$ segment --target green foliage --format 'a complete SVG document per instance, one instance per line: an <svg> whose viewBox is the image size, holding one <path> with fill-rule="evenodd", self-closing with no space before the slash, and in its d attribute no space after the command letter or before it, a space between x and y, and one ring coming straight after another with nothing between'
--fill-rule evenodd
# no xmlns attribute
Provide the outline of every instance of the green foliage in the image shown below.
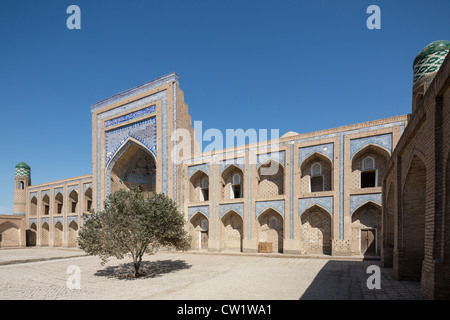
<svg viewBox="0 0 450 320"><path fill-rule="evenodd" d="M184 217L179 213L175 202L164 194L157 194L146 200L137 189L129 190L120 190L110 195L105 202L103 211L97 212L92 210L90 215L84 215L85 222L78 235L78 246L89 255L96 255L101 258L103 265L111 257L122 259L129 254L133 258L135 270L135 277L139 276L139 269L143 254L155 254L160 247L174 248L183 251L189 249L190 241L184 229Z"/></svg>

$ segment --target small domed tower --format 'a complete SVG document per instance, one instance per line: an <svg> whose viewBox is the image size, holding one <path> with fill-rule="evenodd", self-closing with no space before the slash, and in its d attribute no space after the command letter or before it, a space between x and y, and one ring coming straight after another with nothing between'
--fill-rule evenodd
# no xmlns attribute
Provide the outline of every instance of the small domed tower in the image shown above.
<svg viewBox="0 0 450 320"><path fill-rule="evenodd" d="M31 184L31 169L25 162L21 162L15 166L15 188L14 192L13 215L26 215L26 195L27 189Z"/></svg>
<svg viewBox="0 0 450 320"><path fill-rule="evenodd" d="M419 102L420 102L443 62L450 49L450 41L441 40L433 42L424 48L416 57L413 64L413 87L412 108L412 112L414 113Z"/></svg>

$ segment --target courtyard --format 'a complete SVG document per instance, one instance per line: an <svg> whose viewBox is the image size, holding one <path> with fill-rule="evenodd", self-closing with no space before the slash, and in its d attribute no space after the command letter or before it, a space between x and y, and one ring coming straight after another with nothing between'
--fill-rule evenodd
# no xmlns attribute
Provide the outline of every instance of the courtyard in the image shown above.
<svg viewBox="0 0 450 320"><path fill-rule="evenodd" d="M99 257L86 256L79 249L49 248L0 249L0 300L67 300L71 299L90 300L106 299L123 300L136 299L165 300L334 300L420 300L420 282L394 280L391 268L381 268L380 289L369 289L366 283L371 274L366 272L370 265L380 265L379 260L366 260L355 258L341 258L314 256L300 256L276 254L220 254L204 252L183 252L161 251L152 256L144 256L142 267L147 276L136 279L128 277L132 269L131 259L118 260L112 259L102 266ZM79 289L69 288L68 283L75 274L73 270L79 270Z"/></svg>

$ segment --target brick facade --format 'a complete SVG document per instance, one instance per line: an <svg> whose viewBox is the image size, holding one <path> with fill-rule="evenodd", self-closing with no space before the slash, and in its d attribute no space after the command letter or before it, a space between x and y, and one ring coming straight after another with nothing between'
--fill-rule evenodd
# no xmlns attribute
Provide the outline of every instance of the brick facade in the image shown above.
<svg viewBox="0 0 450 320"><path fill-rule="evenodd" d="M450 298L450 232L445 230L450 230L450 187L450 156L450 56L447 57L432 81L418 93L415 87L413 93L413 112L409 123L387 164L383 180L383 231L382 262L384 266L392 266L396 279L412 279L421 281L421 294L424 299Z"/></svg>

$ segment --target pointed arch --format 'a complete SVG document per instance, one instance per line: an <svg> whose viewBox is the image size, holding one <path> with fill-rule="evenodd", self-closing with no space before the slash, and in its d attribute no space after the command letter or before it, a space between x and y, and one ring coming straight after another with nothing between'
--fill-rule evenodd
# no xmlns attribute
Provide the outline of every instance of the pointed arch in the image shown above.
<svg viewBox="0 0 450 320"><path fill-rule="evenodd" d="M41 209L40 214L43 215L49 215L50 213L50 198L48 194L46 194L42 197L41 204Z"/></svg>
<svg viewBox="0 0 450 320"><path fill-rule="evenodd" d="M49 224L45 221L46 222L43 222L40 229L40 245L43 246L49 246L50 232Z"/></svg>
<svg viewBox="0 0 450 320"><path fill-rule="evenodd" d="M301 189L302 193L315 192L325 191L329 191L333 190L333 163L331 159L325 155L318 152L314 152L305 159L300 165L300 177ZM318 165L320 166L320 173L315 175L312 174L313 167Z"/></svg>
<svg viewBox="0 0 450 320"><path fill-rule="evenodd" d="M370 143L360 149L356 152L355 152L351 158L352 160L358 157L362 154L363 154L369 150L375 150L381 153L385 158L389 159L391 155L391 151L385 147L382 146L378 144Z"/></svg>
<svg viewBox="0 0 450 320"><path fill-rule="evenodd" d="M38 201L36 196L33 196L30 201L30 216L36 216L38 212Z"/></svg>
<svg viewBox="0 0 450 320"><path fill-rule="evenodd" d="M63 224L60 222L62 221L57 221L54 226L53 231L53 246L56 247L60 247L62 246L63 238Z"/></svg>
<svg viewBox="0 0 450 320"><path fill-rule="evenodd" d="M92 206L92 188L90 187L88 187L84 193L84 212L88 212L91 210Z"/></svg>
<svg viewBox="0 0 450 320"><path fill-rule="evenodd" d="M300 220L301 219L303 214L307 211L311 209L315 208L319 210L322 210L327 213L330 217L331 220L333 218L333 214L326 208L318 203L314 203L309 207L304 210L304 211L299 213Z"/></svg>
<svg viewBox="0 0 450 320"><path fill-rule="evenodd" d="M207 216L202 212L198 211L189 219L188 230L192 240L191 244L191 248L196 249L208 249L209 231L209 220Z"/></svg>
<svg viewBox="0 0 450 320"><path fill-rule="evenodd" d="M55 214L62 214L63 212L64 198L61 192L57 192L57 193L54 198L54 203L55 203L54 207L56 210Z"/></svg>
<svg viewBox="0 0 450 320"><path fill-rule="evenodd" d="M143 190L145 197L148 197L156 191L156 157L154 153L140 142L133 138L128 138L126 141L118 150L107 165L106 174L106 195L121 189L139 188Z"/></svg>
<svg viewBox="0 0 450 320"><path fill-rule="evenodd" d="M314 204L306 210L300 215L301 229L301 233L300 237L303 249L308 253L319 254L331 254L332 225L332 215L324 208L317 204Z"/></svg>
<svg viewBox="0 0 450 320"><path fill-rule="evenodd" d="M201 202L209 200L209 177L204 171L199 169L193 174L189 180L189 197L191 202Z"/></svg>
<svg viewBox="0 0 450 320"><path fill-rule="evenodd" d="M259 197L265 197L270 196L283 195L285 191L285 177L285 172L283 164L275 159L269 158L264 161L257 169L257 176L258 182L257 193Z"/></svg>
<svg viewBox="0 0 450 320"><path fill-rule="evenodd" d="M425 164L416 153L412 158L408 168L402 191L402 210L400 218L402 231L401 248L403 251L403 256L402 263L408 266L402 274L402 279L420 280L422 275L422 265L425 255L425 218L427 186L426 187L427 172Z"/></svg>
<svg viewBox="0 0 450 320"><path fill-rule="evenodd" d="M243 244L243 219L238 213L233 210L230 210L222 216L221 221L221 246L222 250L229 251L235 251L242 252Z"/></svg>
<svg viewBox="0 0 450 320"><path fill-rule="evenodd" d="M381 204L376 202L377 201L371 200L367 200L359 205L355 208L354 209L354 210L350 212L350 216L354 216L352 215L359 210L362 207L368 204L370 204L380 209L382 208Z"/></svg>
<svg viewBox="0 0 450 320"><path fill-rule="evenodd" d="M132 145L136 145L145 150L154 157L156 163L157 156L155 152L154 152L142 143L136 139L132 137L128 137L117 149L114 154L110 157L110 160L104 166L108 169L113 167L115 163L128 148Z"/></svg>
<svg viewBox="0 0 450 320"><path fill-rule="evenodd" d="M78 208L78 197L79 199L78 193L76 190L72 190L69 195L70 211L72 213L76 213Z"/></svg>
<svg viewBox="0 0 450 320"><path fill-rule="evenodd" d="M37 226L35 222L32 222L29 228L29 229L26 230L26 246L36 246L37 242Z"/></svg>
<svg viewBox="0 0 450 320"><path fill-rule="evenodd" d="M0 224L0 234L2 235L1 242L1 246L4 247L19 247L20 245L20 227L16 224L10 221L7 221Z"/></svg>
<svg viewBox="0 0 450 320"><path fill-rule="evenodd" d="M244 173L242 169L234 164L230 164L221 174L222 182L222 189L220 193L222 196L222 200L227 200L239 198L243 198L244 192L243 188L244 184ZM238 177L238 179L235 178Z"/></svg>
<svg viewBox="0 0 450 320"><path fill-rule="evenodd" d="M371 256L380 255L381 231L381 206L377 203L371 200L365 202L356 209L353 212L351 216L351 250L357 254Z"/></svg>
<svg viewBox="0 0 450 320"><path fill-rule="evenodd" d="M356 152L351 158L353 189L381 187L382 183L382 173L385 169L391 153L388 149L377 144L369 143ZM374 167L370 170L364 169L364 159L372 158Z"/></svg>
<svg viewBox="0 0 450 320"><path fill-rule="evenodd" d="M257 232L258 242L268 242L272 244L272 252L283 253L284 226L284 220L282 214L276 210L268 206L257 218Z"/></svg>
<svg viewBox="0 0 450 320"><path fill-rule="evenodd" d="M68 246L71 247L76 247L77 243L78 225L76 221L74 220L73 220L69 223L68 228Z"/></svg>

